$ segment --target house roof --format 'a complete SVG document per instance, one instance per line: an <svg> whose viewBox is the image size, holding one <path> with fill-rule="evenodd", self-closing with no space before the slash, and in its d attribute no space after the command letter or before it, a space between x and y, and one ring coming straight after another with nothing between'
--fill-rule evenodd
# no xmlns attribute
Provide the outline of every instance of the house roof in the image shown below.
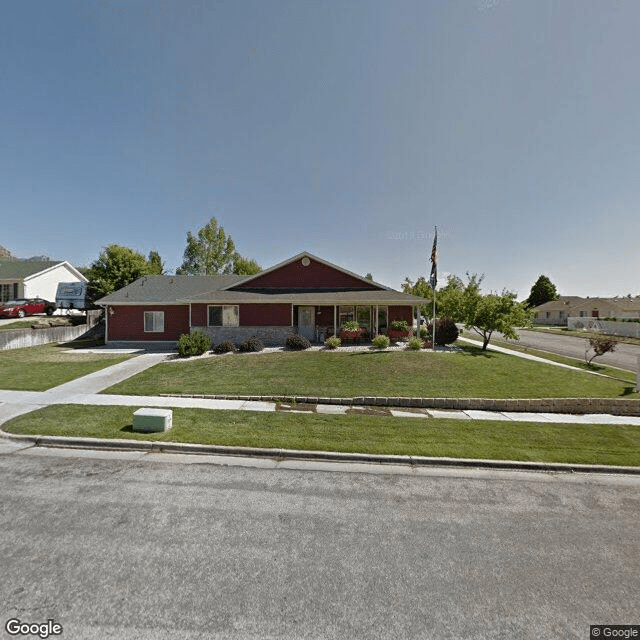
<svg viewBox="0 0 640 640"><path fill-rule="evenodd" d="M163 304L184 302L194 297L217 291L226 286L244 279L244 276L234 275L216 275L212 276L198 275L176 275L170 276L159 275L155 276L145 276L117 291L97 300L97 304Z"/></svg>
<svg viewBox="0 0 640 640"><path fill-rule="evenodd" d="M254 291L234 291L223 288L244 278L243 276L227 275L218 276L146 276L123 288L98 300L98 305L135 304L178 304L197 303L224 304L253 303L278 303L315 304L319 305L340 303L347 304L422 304L424 299L387 288L383 290L323 291L288 292L279 290L272 293L261 293Z"/></svg>
<svg viewBox="0 0 640 640"><path fill-rule="evenodd" d="M2 260L0 263L0 279L6 280L10 279L15 280L20 280L37 274L48 269L64 263L64 261L32 261Z"/></svg>
<svg viewBox="0 0 640 640"><path fill-rule="evenodd" d="M592 297L585 298L576 296L561 296L558 300L550 301L533 308L536 312L541 312L561 310L569 311L575 308L582 308L604 306L611 308L615 308L624 311L640 310L640 297L632 298L614 298Z"/></svg>

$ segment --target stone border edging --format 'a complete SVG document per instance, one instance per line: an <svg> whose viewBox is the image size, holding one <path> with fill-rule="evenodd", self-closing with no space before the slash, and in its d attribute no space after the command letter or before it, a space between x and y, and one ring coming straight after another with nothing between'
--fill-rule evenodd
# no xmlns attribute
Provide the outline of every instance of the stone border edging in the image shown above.
<svg viewBox="0 0 640 640"><path fill-rule="evenodd" d="M364 397L338 398L307 396L267 396L216 394L218 395L194 394L157 394L161 397L169 397L226 400L258 401L314 404L326 404L356 406L373 406L468 410L478 410L503 412L562 413L579 414L602 413L625 416L640 416L640 400L629 400L613 398L541 398L509 399L473 398L426 398L404 397Z"/></svg>
<svg viewBox="0 0 640 640"><path fill-rule="evenodd" d="M3 436L18 442L30 442L37 447L110 450L115 451L139 451L149 453L175 453L203 455L218 455L313 461L382 464L391 464L415 467L432 467L443 466L452 467L575 473L596 473L640 475L640 467L634 467L525 461L500 460L414 456L319 451L243 447L119 439L109 439L11 434L0 430Z"/></svg>

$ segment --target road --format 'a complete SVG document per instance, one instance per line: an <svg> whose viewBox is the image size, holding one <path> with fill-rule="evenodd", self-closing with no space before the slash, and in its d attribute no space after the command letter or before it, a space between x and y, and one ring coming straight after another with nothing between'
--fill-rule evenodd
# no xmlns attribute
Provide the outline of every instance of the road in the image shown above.
<svg viewBox="0 0 640 640"><path fill-rule="evenodd" d="M518 345L547 351L561 355L580 359L584 359L585 349L585 339L572 336L567 336L543 332L530 331L519 329L518 333L521 339L514 341L500 336L500 339ZM595 359L593 364L604 364L637 372L638 360L640 353L640 346L624 343L620 343L614 352L605 354ZM474 339L473 333L464 333Z"/></svg>
<svg viewBox="0 0 640 640"><path fill-rule="evenodd" d="M640 537L637 532L640 509L640 477L590 476L434 469L397 474L370 473L231 467L208 464L179 464L167 454L150 463L128 458L126 453L97 454L33 449L16 452L0 443L0 596L2 623L13 617L34 623L52 619L63 626L62 640L241 639L402 639L589 638L589 623L638 623L638 594L640 590Z"/></svg>

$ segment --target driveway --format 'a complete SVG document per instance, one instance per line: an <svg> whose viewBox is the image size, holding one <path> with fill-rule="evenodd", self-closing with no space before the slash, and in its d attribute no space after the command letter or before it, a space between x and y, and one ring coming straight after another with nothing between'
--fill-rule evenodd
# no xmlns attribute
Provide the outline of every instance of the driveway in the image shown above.
<svg viewBox="0 0 640 640"><path fill-rule="evenodd" d="M585 349L585 339L572 336L567 336L535 331L518 330L520 339L516 341L500 337L500 339L513 344L537 349L561 355L580 359L584 359ZM609 353L595 359L593 364L604 364L632 371L637 371L640 346L621 342L613 353ZM470 337L474 337L472 333L464 333Z"/></svg>

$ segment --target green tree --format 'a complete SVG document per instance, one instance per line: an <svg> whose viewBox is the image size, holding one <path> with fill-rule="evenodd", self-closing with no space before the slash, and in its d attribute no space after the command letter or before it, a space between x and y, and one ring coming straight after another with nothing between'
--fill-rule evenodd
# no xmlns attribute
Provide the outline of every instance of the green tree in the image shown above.
<svg viewBox="0 0 640 640"><path fill-rule="evenodd" d="M531 288L529 296L525 302L530 307L535 307L550 301L557 300L559 297L556 288L547 276L541 275Z"/></svg>
<svg viewBox="0 0 640 640"><path fill-rule="evenodd" d="M153 250L149 253L148 260L150 267L150 275L166 275L166 269L160 255L156 250Z"/></svg>
<svg viewBox="0 0 640 640"><path fill-rule="evenodd" d="M403 292L419 297L425 298L425 303L420 306L420 312L423 317L430 317L433 312L433 291L425 277L420 276L415 283L406 276L405 279L401 286Z"/></svg>
<svg viewBox="0 0 640 640"><path fill-rule="evenodd" d="M456 322L464 324L467 330L472 330L482 337L483 343L482 349L485 351L495 330L510 338L517 339L518 335L515 328L525 326L529 323L530 315L525 304L516 302L516 294L505 290L500 294L491 293L482 295L481 286L484 276L466 273L468 282L465 286L458 276L450 276L447 285L438 292L438 301L439 315L450 317Z"/></svg>
<svg viewBox="0 0 640 640"><path fill-rule="evenodd" d="M189 231L187 235L187 245L184 252L182 264L177 271L178 274L187 275L208 275L237 273L241 275L250 275L261 270L260 266L253 260L243 258L235 249L235 245L233 241L218 224L216 218L212 217L208 223L195 236Z"/></svg>
<svg viewBox="0 0 640 640"><path fill-rule="evenodd" d="M129 248L115 244L111 244L102 250L97 260L92 263L86 275L89 280L87 287L88 294L91 300L95 300L124 287L139 278L153 273L151 263L141 254Z"/></svg>
<svg viewBox="0 0 640 640"><path fill-rule="evenodd" d="M253 275L259 273L262 269L260 265L254 260L245 258L236 252L233 259L233 273L240 275Z"/></svg>

